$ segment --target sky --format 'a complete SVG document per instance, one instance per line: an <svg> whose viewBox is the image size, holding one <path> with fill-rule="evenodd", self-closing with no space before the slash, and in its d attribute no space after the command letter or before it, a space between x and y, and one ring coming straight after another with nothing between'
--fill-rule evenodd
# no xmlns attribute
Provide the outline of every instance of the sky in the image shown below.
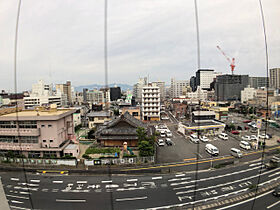
<svg viewBox="0 0 280 210"><path fill-rule="evenodd" d="M31 89L32 84L42 79L49 83L63 83L69 79L74 86L94 84L104 84L104 0L22 0L18 36L17 85L19 91ZM149 76L150 81L165 81L168 85L172 76L179 80L189 80L198 68L194 4L194 0L108 0L108 83L122 83L131 85L136 83L139 77ZM266 76L266 68L264 38L259 4L259 0L198 0L199 27L200 33L201 68L213 69L218 72L230 73L230 64L215 46L219 45L228 56L236 59L236 74L248 74L252 76ZM16 20L18 0L0 0L0 89L14 91L14 45ZM280 0L264 0L263 5L268 42L269 62L269 68L280 67Z"/></svg>

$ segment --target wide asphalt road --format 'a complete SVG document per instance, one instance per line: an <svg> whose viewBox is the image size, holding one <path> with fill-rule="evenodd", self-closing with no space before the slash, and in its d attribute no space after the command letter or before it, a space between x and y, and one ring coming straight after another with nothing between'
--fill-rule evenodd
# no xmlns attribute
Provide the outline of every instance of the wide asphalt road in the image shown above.
<svg viewBox="0 0 280 210"><path fill-rule="evenodd" d="M195 172L185 172L170 174L121 175L95 175L91 176L77 175L49 175L14 172L0 172L0 174L5 192L11 209L50 209L54 210L59 209L124 209L160 209L170 207L184 206L190 207L194 204L206 204L210 201L238 194L249 191L249 186L256 184L260 170L261 172L260 185L268 184L272 179L276 180L280 179L280 168L270 170L264 169L259 161L256 161L239 166L214 170L209 170L198 172L197 181ZM264 209L262 204L261 206L255 205L255 209ZM233 206L228 209L234 208L238 208L238 206ZM270 204L275 200L271 200Z"/></svg>

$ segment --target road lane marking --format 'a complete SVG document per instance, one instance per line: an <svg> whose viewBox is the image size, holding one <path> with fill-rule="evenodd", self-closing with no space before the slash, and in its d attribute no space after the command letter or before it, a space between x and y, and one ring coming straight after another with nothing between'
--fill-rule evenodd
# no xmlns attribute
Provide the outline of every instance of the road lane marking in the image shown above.
<svg viewBox="0 0 280 210"><path fill-rule="evenodd" d="M86 200L85 199L81 199L77 200L79 199L74 200L68 199L56 199L56 202L72 202L76 203L81 202L86 202Z"/></svg>
<svg viewBox="0 0 280 210"><path fill-rule="evenodd" d="M86 181L78 181L75 183L80 184L86 184L88 182Z"/></svg>
<svg viewBox="0 0 280 210"><path fill-rule="evenodd" d="M14 181L19 181L19 178L12 178L9 180Z"/></svg>
<svg viewBox="0 0 280 210"><path fill-rule="evenodd" d="M270 177L280 174L280 172L276 172L276 173L270 175L267 177Z"/></svg>
<svg viewBox="0 0 280 210"><path fill-rule="evenodd" d="M12 203L22 204L23 202L15 200L11 200Z"/></svg>
<svg viewBox="0 0 280 210"><path fill-rule="evenodd" d="M196 158L190 158L188 159L184 159L184 161L196 160Z"/></svg>
<svg viewBox="0 0 280 210"><path fill-rule="evenodd" d="M247 200L242 201L238 203L237 203L227 206L220 208L217 210L221 210L230 208L243 204L251 201L255 199L257 199L273 192L275 190L270 190L272 191L269 191L260 195L257 196L249 199Z"/></svg>
<svg viewBox="0 0 280 210"><path fill-rule="evenodd" d="M137 182L139 180L137 179L128 179L125 181L130 182Z"/></svg>
<svg viewBox="0 0 280 210"><path fill-rule="evenodd" d="M276 202L267 207L267 209L269 209L280 203L280 200Z"/></svg>
<svg viewBox="0 0 280 210"><path fill-rule="evenodd" d="M185 176L185 174L176 174L175 177L180 177Z"/></svg>
<svg viewBox="0 0 280 210"><path fill-rule="evenodd" d="M18 196L8 194L5 196L10 197L22 199L24 199L28 200L29 198L28 197Z"/></svg>
<svg viewBox="0 0 280 210"><path fill-rule="evenodd" d="M22 191L24 192L18 192L21 194L32 194L30 192L26 192Z"/></svg>
<svg viewBox="0 0 280 210"><path fill-rule="evenodd" d="M119 188L115 190L118 191L126 191L139 190L143 190L147 188L143 187L132 187L130 188Z"/></svg>
<svg viewBox="0 0 280 210"><path fill-rule="evenodd" d="M31 210L31 209L19 207L18 206L14 206L10 205L11 208L14 209L27 210Z"/></svg>
<svg viewBox="0 0 280 210"><path fill-rule="evenodd" d="M121 198L115 200L117 201L129 201L138 200L142 200L147 199L147 196L143 196L145 197L141 197L127 198Z"/></svg>
<svg viewBox="0 0 280 210"><path fill-rule="evenodd" d="M40 180L30 180L30 182L39 183L40 183Z"/></svg>
<svg viewBox="0 0 280 210"><path fill-rule="evenodd" d="M162 177L152 177L152 180L157 180L162 179Z"/></svg>
<svg viewBox="0 0 280 210"><path fill-rule="evenodd" d="M257 166L262 164L262 162L257 163L251 164L250 163L249 167Z"/></svg>
<svg viewBox="0 0 280 210"><path fill-rule="evenodd" d="M101 183L112 183L112 180L103 180L105 181L101 181Z"/></svg>
<svg viewBox="0 0 280 210"><path fill-rule="evenodd" d="M183 178L175 178L167 180L170 182L178 181L182 181L191 179L191 177L185 177Z"/></svg>
<svg viewBox="0 0 280 210"><path fill-rule="evenodd" d="M172 189L174 190L187 189L188 188L195 187L195 185L190 185L188 186L181 187L175 188Z"/></svg>
<svg viewBox="0 0 280 210"><path fill-rule="evenodd" d="M54 183L59 184L64 182L61 180L55 180L51 182Z"/></svg>

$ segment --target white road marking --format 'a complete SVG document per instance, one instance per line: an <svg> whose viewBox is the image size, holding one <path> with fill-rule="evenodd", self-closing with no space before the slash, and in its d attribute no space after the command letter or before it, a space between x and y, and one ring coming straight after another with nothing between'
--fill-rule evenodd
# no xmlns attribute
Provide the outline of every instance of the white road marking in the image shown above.
<svg viewBox="0 0 280 210"><path fill-rule="evenodd" d="M276 202L267 207L267 209L269 209L280 203L280 200Z"/></svg>
<svg viewBox="0 0 280 210"><path fill-rule="evenodd" d="M175 177L180 177L185 176L185 174L176 174Z"/></svg>
<svg viewBox="0 0 280 210"><path fill-rule="evenodd" d="M11 200L12 203L22 204L23 202L15 200Z"/></svg>
<svg viewBox="0 0 280 210"><path fill-rule="evenodd" d="M182 181L191 179L191 177L184 177L182 178L175 178L167 180L170 182L178 181Z"/></svg>
<svg viewBox="0 0 280 210"><path fill-rule="evenodd" d="M125 181L130 182L137 182L139 180L137 179L128 179Z"/></svg>
<svg viewBox="0 0 280 210"><path fill-rule="evenodd" d="M162 177L152 177L152 180L157 180L162 179Z"/></svg>
<svg viewBox="0 0 280 210"><path fill-rule="evenodd" d="M31 210L31 209L19 207L18 206L14 206L10 205L11 208L14 209L27 210Z"/></svg>
<svg viewBox="0 0 280 210"><path fill-rule="evenodd" d="M78 181L75 183L80 184L86 184L88 182L86 181Z"/></svg>
<svg viewBox="0 0 280 210"><path fill-rule="evenodd" d="M133 187L131 188L119 188L115 190L118 191L127 191L138 190L142 190L147 188L143 187Z"/></svg>
<svg viewBox="0 0 280 210"><path fill-rule="evenodd" d="M33 188L25 187L15 186L14 189L20 189L28 191L29 190L34 191L38 191L38 188Z"/></svg>
<svg viewBox="0 0 280 210"><path fill-rule="evenodd" d="M29 198L28 197L18 196L6 194L7 197L11 197L15 198L24 199L28 200Z"/></svg>
<svg viewBox="0 0 280 210"><path fill-rule="evenodd" d="M56 202L76 202L74 203L82 202L86 202L86 200L77 200L79 199L75 200L71 200L61 199L56 199Z"/></svg>
<svg viewBox="0 0 280 210"><path fill-rule="evenodd" d="M105 188L118 188L120 186L116 184L108 184L110 185L106 185Z"/></svg>
<svg viewBox="0 0 280 210"><path fill-rule="evenodd" d="M138 200L142 200L147 199L147 196L143 196L145 197L140 197L128 198L124 198L116 199L116 201L129 201Z"/></svg>
<svg viewBox="0 0 280 210"><path fill-rule="evenodd" d="M270 175L267 177L270 177L280 174L280 172L276 172L276 173Z"/></svg>
<svg viewBox="0 0 280 210"><path fill-rule="evenodd" d="M257 166L262 164L262 162L257 162L259 163L250 164L249 167Z"/></svg>
<svg viewBox="0 0 280 210"><path fill-rule="evenodd" d="M9 180L14 181L19 181L19 178L12 178Z"/></svg>
<svg viewBox="0 0 280 210"><path fill-rule="evenodd" d="M22 191L24 192L18 192L21 194L30 194L32 193L26 192Z"/></svg>
<svg viewBox="0 0 280 210"><path fill-rule="evenodd" d="M242 201L238 203L237 203L227 206L220 208L217 210L221 210L230 208L243 204L251 201L255 199L255 198L257 199L273 192L275 190L270 190L272 191L269 191L260 195L257 196L249 199L247 200Z"/></svg>
<svg viewBox="0 0 280 210"><path fill-rule="evenodd" d="M112 180L103 180L105 181L101 181L101 183L112 183Z"/></svg>
<svg viewBox="0 0 280 210"><path fill-rule="evenodd" d="M40 180L30 180L30 182L39 183L40 183Z"/></svg>
<svg viewBox="0 0 280 210"><path fill-rule="evenodd" d="M52 181L52 183L58 183L56 184L60 183L64 183L63 182L62 180L58 180L56 181Z"/></svg>
<svg viewBox="0 0 280 210"><path fill-rule="evenodd" d="M43 188L45 189L42 189L42 192L46 192L50 189Z"/></svg>
<svg viewBox="0 0 280 210"><path fill-rule="evenodd" d="M190 186L186 186L175 188L173 188L173 190L186 189L193 187L195 187L195 185L188 185Z"/></svg>
<svg viewBox="0 0 280 210"><path fill-rule="evenodd" d="M137 183L130 183L132 184L128 183L124 183L123 186L126 187L136 187L137 185Z"/></svg>

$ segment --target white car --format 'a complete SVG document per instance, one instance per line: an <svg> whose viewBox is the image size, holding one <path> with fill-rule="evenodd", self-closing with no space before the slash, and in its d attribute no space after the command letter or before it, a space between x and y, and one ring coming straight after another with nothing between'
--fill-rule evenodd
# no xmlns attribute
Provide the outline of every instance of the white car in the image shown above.
<svg viewBox="0 0 280 210"><path fill-rule="evenodd" d="M222 133L218 135L218 137L224 140L228 140L228 135L224 133Z"/></svg>
<svg viewBox="0 0 280 210"><path fill-rule="evenodd" d="M246 141L250 141L251 139L251 137L247 135L243 136L242 135L242 139Z"/></svg>
<svg viewBox="0 0 280 210"><path fill-rule="evenodd" d="M199 139L196 137L198 136L192 135L191 134L190 139L192 142L197 144L198 142L199 144Z"/></svg>
<svg viewBox="0 0 280 210"><path fill-rule="evenodd" d="M200 139L202 142L208 142L209 140L207 137L203 136L201 136Z"/></svg>
<svg viewBox="0 0 280 210"><path fill-rule="evenodd" d="M172 137L172 135L171 131L167 131L166 134L167 137Z"/></svg>
<svg viewBox="0 0 280 210"><path fill-rule="evenodd" d="M259 137L259 138L264 139L269 139L269 136L264 134L260 134Z"/></svg>
<svg viewBox="0 0 280 210"><path fill-rule="evenodd" d="M256 135L252 135L250 136L251 140L257 140L257 136Z"/></svg>
<svg viewBox="0 0 280 210"><path fill-rule="evenodd" d="M160 146L164 146L165 144L163 139L158 139L158 145Z"/></svg>

